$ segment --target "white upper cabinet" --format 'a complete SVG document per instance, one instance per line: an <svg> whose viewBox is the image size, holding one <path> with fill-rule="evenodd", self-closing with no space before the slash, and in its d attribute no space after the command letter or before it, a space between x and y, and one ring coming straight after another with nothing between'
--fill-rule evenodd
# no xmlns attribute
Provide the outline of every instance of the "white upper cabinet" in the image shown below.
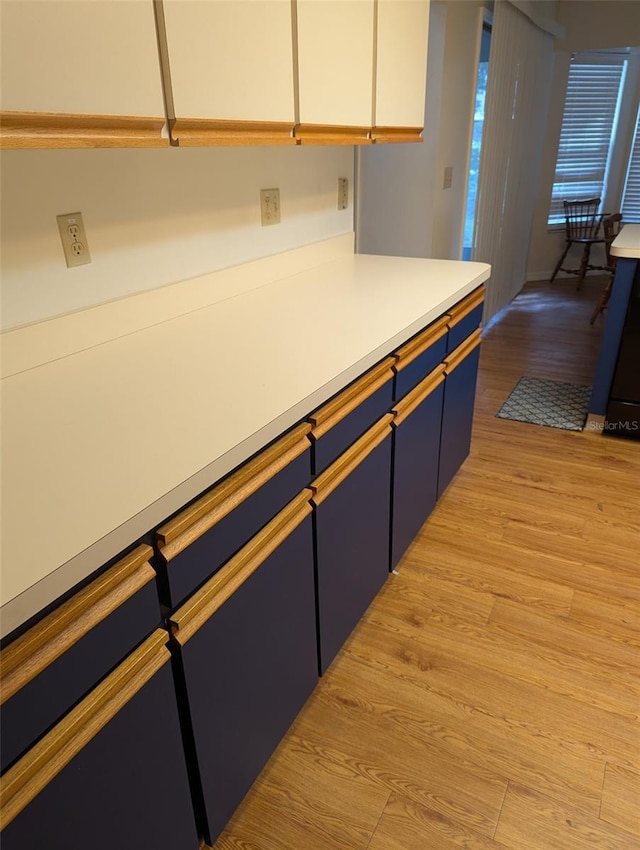
<svg viewBox="0 0 640 850"><path fill-rule="evenodd" d="M429 8L429 0L378 0L377 50L375 124L379 128L423 128L424 122Z"/></svg>
<svg viewBox="0 0 640 850"><path fill-rule="evenodd" d="M165 116L154 12L151 0L1 0L1 27L2 69L1 94L3 146L44 147L118 143L118 137L126 138L126 145L167 144L160 139Z"/></svg>
<svg viewBox="0 0 640 850"><path fill-rule="evenodd" d="M172 134L182 144L214 143L275 142L295 141L292 134L295 121L292 22L292 0L163 0L168 60L176 121ZM287 125L279 127L243 126L242 121Z"/></svg>
<svg viewBox="0 0 640 850"><path fill-rule="evenodd" d="M297 33L299 81L299 120L302 126L299 134L303 141L321 141L322 137L312 133L307 137L305 125L370 128L372 124L373 89L374 19L374 0L297 0ZM354 142L345 134L342 139L338 133L332 141Z"/></svg>

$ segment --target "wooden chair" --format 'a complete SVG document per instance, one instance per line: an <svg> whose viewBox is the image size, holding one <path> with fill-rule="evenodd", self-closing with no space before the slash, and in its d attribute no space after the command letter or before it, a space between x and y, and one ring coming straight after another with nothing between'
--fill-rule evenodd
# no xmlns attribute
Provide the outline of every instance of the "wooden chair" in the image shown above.
<svg viewBox="0 0 640 850"><path fill-rule="evenodd" d="M572 201L563 201L565 213L566 245L550 279L550 284L554 281L559 271L578 275L577 289L580 289L587 271L596 269L604 271L605 267L594 265L589 262L591 247L595 244L603 244L606 240L599 235L603 214L598 215L601 198L593 198L584 200ZM561 265L573 244L582 245L583 249L579 268L566 268Z"/></svg>
<svg viewBox="0 0 640 850"><path fill-rule="evenodd" d="M590 324L593 325L598 315L603 312L608 303L615 275L616 257L612 255L610 250L613 242L621 230L622 213L616 213L603 218L603 227L607 265L606 269L609 273L609 277L590 320Z"/></svg>

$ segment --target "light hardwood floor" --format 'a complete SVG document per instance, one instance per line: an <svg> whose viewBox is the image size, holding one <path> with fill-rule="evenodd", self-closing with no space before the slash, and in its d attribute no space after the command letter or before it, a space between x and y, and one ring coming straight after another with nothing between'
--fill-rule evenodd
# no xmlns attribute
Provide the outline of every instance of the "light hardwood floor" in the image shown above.
<svg viewBox="0 0 640 850"><path fill-rule="evenodd" d="M640 849L640 683L639 679L640 443L597 435L556 430L494 418L496 412L521 375L590 383L603 321L588 325L602 282L589 279L580 294L572 280L528 285L484 338L471 454L426 525L318 687L216 846L216 850L489 850Z"/></svg>

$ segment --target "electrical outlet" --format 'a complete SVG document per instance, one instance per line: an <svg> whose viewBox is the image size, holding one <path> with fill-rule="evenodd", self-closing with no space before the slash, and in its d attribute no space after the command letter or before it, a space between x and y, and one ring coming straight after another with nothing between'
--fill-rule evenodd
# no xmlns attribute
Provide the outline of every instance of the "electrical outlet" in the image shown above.
<svg viewBox="0 0 640 850"><path fill-rule="evenodd" d="M453 167L449 166L444 168L443 189L448 189L452 187Z"/></svg>
<svg viewBox="0 0 640 850"><path fill-rule="evenodd" d="M338 201L337 206L338 210L346 210L348 207L348 178L340 177L342 178L338 178Z"/></svg>
<svg viewBox="0 0 640 850"><path fill-rule="evenodd" d="M91 259L81 212L76 213L59 215L56 217L66 263L69 268L91 263Z"/></svg>
<svg viewBox="0 0 640 850"><path fill-rule="evenodd" d="M262 226L267 226L279 224L281 219L280 202L280 193L278 188L263 189L260 191L261 209L261 222Z"/></svg>

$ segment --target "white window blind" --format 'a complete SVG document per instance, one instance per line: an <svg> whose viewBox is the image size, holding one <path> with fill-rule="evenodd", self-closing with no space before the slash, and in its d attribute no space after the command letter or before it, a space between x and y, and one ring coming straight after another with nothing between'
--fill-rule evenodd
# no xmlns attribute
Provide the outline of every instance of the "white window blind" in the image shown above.
<svg viewBox="0 0 640 850"><path fill-rule="evenodd" d="M576 54L572 59L569 75L548 224L564 223L563 200L573 200L601 197L605 186L612 138L615 128L619 102L627 60L624 56L605 57Z"/></svg>
<svg viewBox="0 0 640 850"><path fill-rule="evenodd" d="M622 205L623 221L630 222L640 223L640 110L637 117L634 140L626 181Z"/></svg>
<svg viewBox="0 0 640 850"><path fill-rule="evenodd" d="M475 237L472 259L491 263L492 271L485 304L484 321L488 320L517 294L526 280L527 257L543 144L546 112L551 85L551 72L553 57L553 36L537 26L511 2L495 2L478 185Z"/></svg>

